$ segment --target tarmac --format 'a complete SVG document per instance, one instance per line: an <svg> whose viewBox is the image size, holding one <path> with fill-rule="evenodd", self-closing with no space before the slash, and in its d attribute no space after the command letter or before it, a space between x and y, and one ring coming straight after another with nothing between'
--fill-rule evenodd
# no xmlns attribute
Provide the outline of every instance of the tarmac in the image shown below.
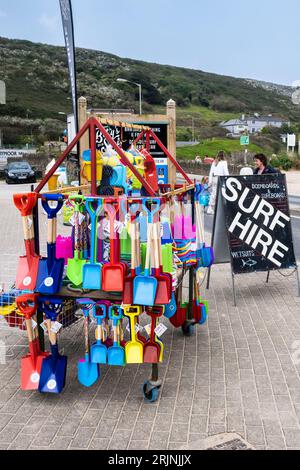
<svg viewBox="0 0 300 470"><path fill-rule="evenodd" d="M300 449L300 299L297 295L295 272L273 272L268 285L264 273L236 276L237 307L233 307L230 265L213 266L210 291L206 290L203 283L201 294L209 303L208 322L202 326L198 325L193 336L185 337L164 318L163 322L168 328L162 338L165 345L164 359L158 370L162 385L158 401L154 403L144 402L141 389L143 382L149 378L150 365L128 365L123 368L101 367L101 377L93 387L85 388L77 382L77 361L84 353L82 320L64 331L60 335L60 347L68 357L68 369L65 389L61 395L41 394L36 391L20 391L20 359L28 350L26 332L8 326L4 319L0 319L0 449L148 449L152 450L220 448L228 438L229 448L282 449ZM0 282L8 287L14 279L19 255L24 254L21 219L12 202L12 193L17 189L0 182L1 267ZM288 173L288 186L293 195L300 195L297 180L298 173ZM46 245L46 218L41 216L40 228L44 253ZM66 234L69 230L58 219L59 233ZM18 187L19 192L28 190L26 186Z"/></svg>

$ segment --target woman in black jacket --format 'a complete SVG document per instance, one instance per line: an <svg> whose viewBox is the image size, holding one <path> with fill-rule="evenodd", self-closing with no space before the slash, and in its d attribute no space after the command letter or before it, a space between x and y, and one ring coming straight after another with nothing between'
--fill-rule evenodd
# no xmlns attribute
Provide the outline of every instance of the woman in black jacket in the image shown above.
<svg viewBox="0 0 300 470"><path fill-rule="evenodd" d="M255 163L256 167L254 171L254 174L258 175L280 173L280 171L268 165L267 157L263 154L262 153L260 154L256 154L253 159Z"/></svg>

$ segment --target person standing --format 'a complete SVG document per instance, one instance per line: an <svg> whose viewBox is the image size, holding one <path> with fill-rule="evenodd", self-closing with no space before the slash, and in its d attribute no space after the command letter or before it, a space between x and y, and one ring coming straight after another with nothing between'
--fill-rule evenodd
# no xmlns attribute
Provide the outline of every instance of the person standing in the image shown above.
<svg viewBox="0 0 300 470"><path fill-rule="evenodd" d="M258 175L267 174L271 174L280 173L280 171L279 170L274 168L268 164L267 158L264 154L260 153L261 154L256 154L253 158L256 167L254 171L254 174Z"/></svg>
<svg viewBox="0 0 300 470"><path fill-rule="evenodd" d="M209 180L209 184L211 191L210 196L210 200L208 208L207 213L213 215L215 210L216 197L218 178L220 176L229 176L228 165L226 160L225 151L220 151L212 164L210 169Z"/></svg>

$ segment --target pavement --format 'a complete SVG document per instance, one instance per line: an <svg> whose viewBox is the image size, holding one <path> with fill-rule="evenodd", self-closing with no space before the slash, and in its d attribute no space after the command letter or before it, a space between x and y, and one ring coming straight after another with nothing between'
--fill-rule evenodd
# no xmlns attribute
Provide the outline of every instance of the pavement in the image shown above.
<svg viewBox="0 0 300 470"><path fill-rule="evenodd" d="M20 391L20 359L27 351L26 333L7 327L4 319L0 321L0 449L182 449L208 448L203 443L217 437L213 442L223 443L227 435L234 435L230 442L239 441L256 449L300 449L300 299L297 295L295 273L272 273L269 285L265 284L266 274L236 276L237 307L233 307L230 268L228 264L212 268L211 288L208 292L202 287L202 296L209 301L209 312L207 324L196 328L194 337L185 337L164 319L167 329L163 337L165 345L164 363L158 369L163 383L159 400L154 404L147 403L142 399L141 386L151 373L149 365L128 365L123 368L101 367L102 376L92 388L85 388L78 383L76 376L77 359L83 355L83 330L81 321L62 332L59 345L69 357L66 387L61 395L44 395L37 392ZM8 286L14 276L18 258L23 252L21 220L10 199L15 187L0 183L1 268L0 281ZM45 241L46 221L41 217L41 234ZM61 233L70 230L59 221L58 226ZM17 188L19 192L27 190L25 185Z"/></svg>

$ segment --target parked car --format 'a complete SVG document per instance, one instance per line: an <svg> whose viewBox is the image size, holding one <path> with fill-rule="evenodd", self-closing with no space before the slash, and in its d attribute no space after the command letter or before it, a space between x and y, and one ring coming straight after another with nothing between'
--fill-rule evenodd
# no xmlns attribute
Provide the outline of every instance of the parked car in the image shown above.
<svg viewBox="0 0 300 470"><path fill-rule="evenodd" d="M24 161L14 162L8 164L7 168L5 169L6 181L7 184L15 183L20 182L27 182L36 183L36 177L35 172L28 162Z"/></svg>

